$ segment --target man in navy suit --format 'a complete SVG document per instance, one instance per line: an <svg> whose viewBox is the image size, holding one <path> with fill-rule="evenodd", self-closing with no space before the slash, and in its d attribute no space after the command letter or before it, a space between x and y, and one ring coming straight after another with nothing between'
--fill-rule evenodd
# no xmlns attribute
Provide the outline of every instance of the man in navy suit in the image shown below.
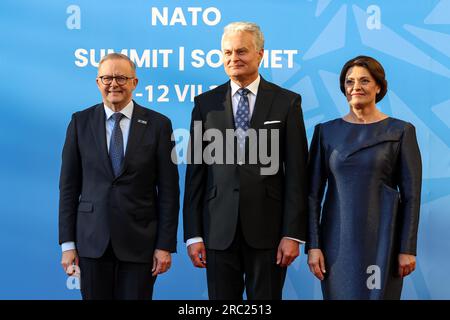
<svg viewBox="0 0 450 320"><path fill-rule="evenodd" d="M171 152L174 145L171 138L172 130L171 122L167 117L139 105L132 100L132 94L138 83L134 63L125 55L115 53L105 56L100 62L96 81L104 102L74 114L68 127L62 157L62 163L60 179L59 226L59 242L62 246L62 265L67 274L73 273L73 265L79 265L81 272L81 291L83 299L151 299L156 276L167 271L171 264L171 253L175 252L179 209L179 191L177 166L171 161Z"/></svg>

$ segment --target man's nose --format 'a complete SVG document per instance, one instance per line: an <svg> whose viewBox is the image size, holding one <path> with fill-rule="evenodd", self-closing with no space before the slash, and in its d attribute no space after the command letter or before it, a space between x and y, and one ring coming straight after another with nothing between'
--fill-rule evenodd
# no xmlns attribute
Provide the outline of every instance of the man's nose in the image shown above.
<svg viewBox="0 0 450 320"><path fill-rule="evenodd" d="M234 60L232 61L237 60L239 59L238 56L238 55L234 50L231 54L231 60Z"/></svg>
<svg viewBox="0 0 450 320"><path fill-rule="evenodd" d="M119 86L118 82L117 84L117 79L114 77L113 76L111 84L109 85L115 87Z"/></svg>

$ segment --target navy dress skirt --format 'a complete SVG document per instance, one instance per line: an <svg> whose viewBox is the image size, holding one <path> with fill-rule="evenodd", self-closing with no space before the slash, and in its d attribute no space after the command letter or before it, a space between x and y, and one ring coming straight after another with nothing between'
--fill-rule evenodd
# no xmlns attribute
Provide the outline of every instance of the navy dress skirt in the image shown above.
<svg viewBox="0 0 450 320"><path fill-rule="evenodd" d="M325 278L322 282L323 299L400 299L403 279L398 276L398 255L402 253L415 255L420 204L421 182L421 159L413 124L393 118L389 118L370 124L353 124L339 118L316 126L310 150L309 169L310 176L309 213L309 231L306 249L320 248L324 254L326 269Z"/></svg>

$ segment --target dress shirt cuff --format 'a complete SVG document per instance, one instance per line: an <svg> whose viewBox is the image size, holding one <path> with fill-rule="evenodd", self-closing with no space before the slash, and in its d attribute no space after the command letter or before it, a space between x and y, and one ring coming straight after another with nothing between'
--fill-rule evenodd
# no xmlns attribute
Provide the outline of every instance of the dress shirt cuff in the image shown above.
<svg viewBox="0 0 450 320"><path fill-rule="evenodd" d="M190 246L192 244L196 243L203 242L203 241L202 237L193 237L195 238L191 238L186 241L186 247Z"/></svg>
<svg viewBox="0 0 450 320"><path fill-rule="evenodd" d="M62 252L69 251L67 250L72 250L76 249L75 242L69 241L71 242L65 242L61 244L61 246Z"/></svg>
<svg viewBox="0 0 450 320"><path fill-rule="evenodd" d="M284 238L296 241L300 243L300 245L303 244L305 244L305 241L290 237L282 237Z"/></svg>

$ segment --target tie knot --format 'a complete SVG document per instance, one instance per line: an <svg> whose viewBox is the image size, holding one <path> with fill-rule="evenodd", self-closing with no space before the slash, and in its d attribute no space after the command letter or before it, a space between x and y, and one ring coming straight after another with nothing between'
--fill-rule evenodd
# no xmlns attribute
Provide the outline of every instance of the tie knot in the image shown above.
<svg viewBox="0 0 450 320"><path fill-rule="evenodd" d="M120 121L124 115L123 114L119 112L114 112L116 113L113 113L112 117L111 115L112 119L116 122L114 123L120 122Z"/></svg>
<svg viewBox="0 0 450 320"><path fill-rule="evenodd" d="M240 96L244 96L244 97L248 95L249 92L250 94L250 90L246 88L241 88L237 91Z"/></svg>

